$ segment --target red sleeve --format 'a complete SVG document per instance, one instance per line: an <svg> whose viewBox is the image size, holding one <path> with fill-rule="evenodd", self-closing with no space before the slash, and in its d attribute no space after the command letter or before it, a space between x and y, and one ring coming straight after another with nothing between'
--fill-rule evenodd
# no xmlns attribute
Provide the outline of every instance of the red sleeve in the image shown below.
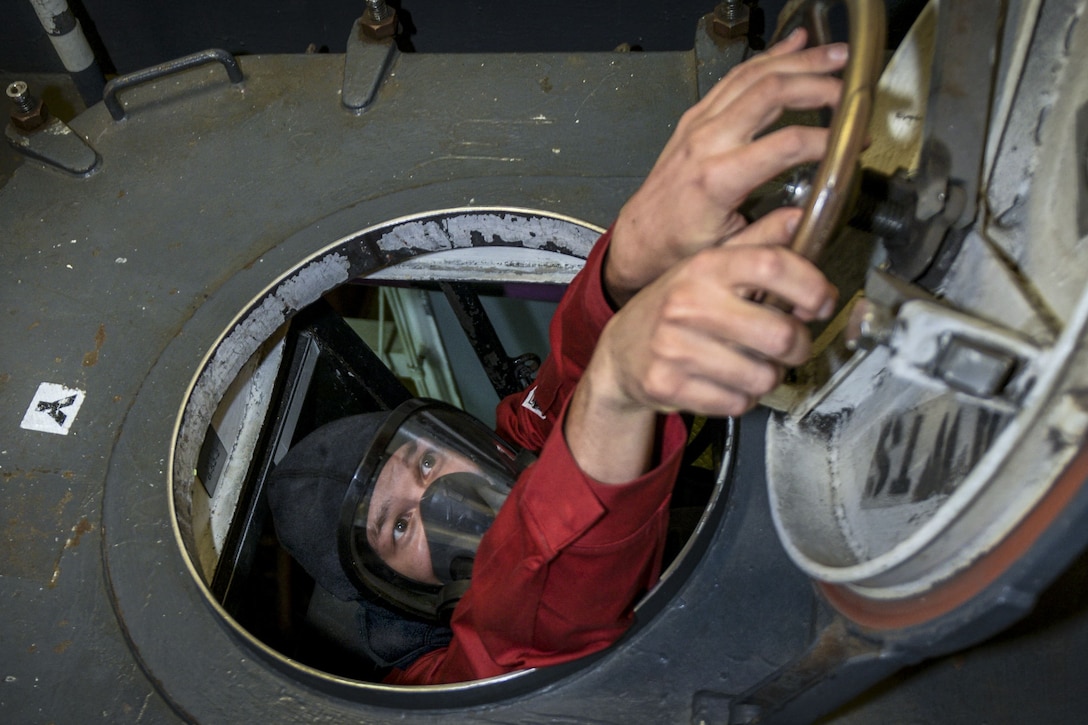
<svg viewBox="0 0 1088 725"><path fill-rule="evenodd" d="M507 397L499 403L496 413L496 428L501 436L530 450L540 451L590 360L602 330L614 313L604 294L601 278L603 262L611 237L610 229L596 243L583 268L569 285L550 323L549 338L551 351L542 364L534 384L526 390Z"/></svg>
<svg viewBox="0 0 1088 725"><path fill-rule="evenodd" d="M499 432L540 453L537 462L524 472L478 549L472 585L455 610L452 622L453 639L448 647L426 654L404 671L396 670L386 679L387 683L410 685L437 684L480 679L516 670L565 662L602 649L618 639L631 623L634 602L658 580L668 517L668 503L688 433L678 415L663 417L658 427L658 466L637 480L621 486L602 484L585 475L575 462L561 431L566 405L591 356L600 333L613 313L600 284L601 265L609 239L607 233L593 250L584 269L573 280L550 325L551 353L541 368L534 387L502 401L497 414Z"/></svg>
<svg viewBox="0 0 1088 725"><path fill-rule="evenodd" d="M452 621L453 639L448 647L426 654L404 671L394 671L386 683L412 685L452 683L490 677L515 670L561 663L599 651L617 640L631 624L634 602L658 580L668 517L668 503L686 439L686 428L678 415L664 417L660 436L663 460L655 469L633 482L619 487L600 483L584 475L574 461L561 434L550 436L537 462L525 472L482 541L477 554L472 585L457 607Z"/></svg>

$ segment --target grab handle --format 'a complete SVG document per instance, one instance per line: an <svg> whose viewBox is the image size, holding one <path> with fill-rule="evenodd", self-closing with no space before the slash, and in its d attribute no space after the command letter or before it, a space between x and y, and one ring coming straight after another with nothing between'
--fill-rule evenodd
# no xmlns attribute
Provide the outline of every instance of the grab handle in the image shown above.
<svg viewBox="0 0 1088 725"><path fill-rule="evenodd" d="M107 83L103 91L103 102L115 121L124 119L126 112L117 95L121 90L213 61L223 65L232 84L242 83L243 75L235 57L224 49L209 49L114 78Z"/></svg>

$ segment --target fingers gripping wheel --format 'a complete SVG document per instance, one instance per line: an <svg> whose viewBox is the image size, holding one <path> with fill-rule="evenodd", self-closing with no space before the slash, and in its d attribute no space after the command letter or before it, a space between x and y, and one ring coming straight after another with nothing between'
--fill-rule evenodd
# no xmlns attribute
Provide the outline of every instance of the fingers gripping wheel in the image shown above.
<svg viewBox="0 0 1088 725"><path fill-rule="evenodd" d="M844 72L843 97L831 121L827 154L817 170L792 246L795 251L813 261L818 261L837 226L849 199L872 113L876 83L883 65L886 27L883 0L803 0L789 4L784 10L773 40L777 41L799 27L806 27L811 46L830 42L829 10L837 4L845 5L849 16L848 38L850 57Z"/></svg>

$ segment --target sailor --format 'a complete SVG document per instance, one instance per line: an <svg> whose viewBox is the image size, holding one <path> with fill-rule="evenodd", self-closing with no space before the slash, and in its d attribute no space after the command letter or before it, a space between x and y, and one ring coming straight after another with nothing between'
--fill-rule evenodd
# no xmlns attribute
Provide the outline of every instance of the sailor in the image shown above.
<svg viewBox="0 0 1088 725"><path fill-rule="evenodd" d="M287 453L271 478L269 498L279 539L324 589L363 606L362 629L376 660L390 667L387 683L434 684L473 680L571 660L607 648L630 627L634 605L659 577L672 489L688 432L678 411L717 417L741 415L778 384L785 368L805 362L812 346L806 323L832 315L838 293L815 266L787 248L802 212L782 207L749 224L737 209L753 189L798 164L819 160L826 151L827 129L793 126L768 131L785 110L830 107L838 102L842 84L830 74L843 68L847 51L842 44L806 48L805 31L798 30L770 50L736 67L683 117L647 178L594 248L562 300L550 325L550 352L530 389L500 402L494 432L462 412L432 401L412 401L396 410L340 420L316 431ZM752 300L770 294L788 303L788 313Z"/></svg>

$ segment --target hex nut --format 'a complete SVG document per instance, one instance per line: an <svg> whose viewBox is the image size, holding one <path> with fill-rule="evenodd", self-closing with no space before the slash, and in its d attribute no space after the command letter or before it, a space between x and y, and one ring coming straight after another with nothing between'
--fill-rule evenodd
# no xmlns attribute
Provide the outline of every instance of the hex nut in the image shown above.
<svg viewBox="0 0 1088 725"><path fill-rule="evenodd" d="M368 9L360 19L360 29L362 33L369 38L375 40L383 40L394 36L396 32L397 22L396 9L390 8L387 16L381 20L374 20L372 15Z"/></svg>
<svg viewBox="0 0 1088 725"><path fill-rule="evenodd" d="M30 111L13 110L11 114L11 123L18 129L25 132L30 132L36 130L47 123L50 117L48 110L41 99L36 99Z"/></svg>
<svg viewBox="0 0 1088 725"><path fill-rule="evenodd" d="M749 7L738 1L730 8L726 8L724 3L716 7L711 19L711 28L714 33L721 38L730 39L748 36L750 21L750 11Z"/></svg>

